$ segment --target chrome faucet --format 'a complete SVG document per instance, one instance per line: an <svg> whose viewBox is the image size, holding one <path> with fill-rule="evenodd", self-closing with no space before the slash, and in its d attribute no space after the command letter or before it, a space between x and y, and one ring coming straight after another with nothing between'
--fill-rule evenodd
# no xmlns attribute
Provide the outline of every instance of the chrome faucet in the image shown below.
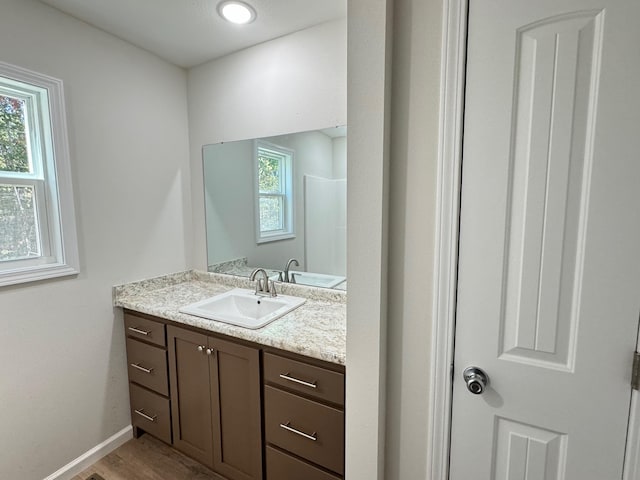
<svg viewBox="0 0 640 480"><path fill-rule="evenodd" d="M292 263L295 263L296 267L300 265L297 259L293 258L289 259L286 265L284 272L284 282L289 283L291 282L291 279L289 275L289 271Z"/></svg>
<svg viewBox="0 0 640 480"><path fill-rule="evenodd" d="M257 268L253 270L249 277L250 281L256 281L255 295L276 297L277 295L275 284L269 277L267 273L263 268ZM256 274L261 273L263 278L261 280L260 278L256 280Z"/></svg>

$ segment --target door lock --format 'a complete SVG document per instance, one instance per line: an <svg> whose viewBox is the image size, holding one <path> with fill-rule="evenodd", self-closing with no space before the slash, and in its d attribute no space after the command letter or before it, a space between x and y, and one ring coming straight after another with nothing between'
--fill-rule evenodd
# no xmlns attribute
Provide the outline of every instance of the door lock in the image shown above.
<svg viewBox="0 0 640 480"><path fill-rule="evenodd" d="M463 376L468 390L473 394L479 395L483 393L486 389L489 384L489 378L487 374L481 369L474 366L466 368L463 372Z"/></svg>

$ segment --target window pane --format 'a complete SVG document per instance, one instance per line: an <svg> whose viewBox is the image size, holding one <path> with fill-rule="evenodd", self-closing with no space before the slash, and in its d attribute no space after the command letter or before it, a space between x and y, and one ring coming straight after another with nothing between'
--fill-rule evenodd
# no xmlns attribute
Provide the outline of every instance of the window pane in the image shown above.
<svg viewBox="0 0 640 480"><path fill-rule="evenodd" d="M259 152L258 165L258 170L259 192L262 193L282 193L281 168L281 162L276 158L263 156Z"/></svg>
<svg viewBox="0 0 640 480"><path fill-rule="evenodd" d="M0 185L0 261L13 260L41 256L41 251L38 238L36 219L35 192L34 186Z"/></svg>
<svg viewBox="0 0 640 480"><path fill-rule="evenodd" d="M259 201L260 205L260 231L262 232L279 231L284 229L283 216L283 197L270 197L260 197Z"/></svg>
<svg viewBox="0 0 640 480"><path fill-rule="evenodd" d="M0 95L0 171L21 172L31 172L27 146L27 138L25 118L25 101L8 96Z"/></svg>

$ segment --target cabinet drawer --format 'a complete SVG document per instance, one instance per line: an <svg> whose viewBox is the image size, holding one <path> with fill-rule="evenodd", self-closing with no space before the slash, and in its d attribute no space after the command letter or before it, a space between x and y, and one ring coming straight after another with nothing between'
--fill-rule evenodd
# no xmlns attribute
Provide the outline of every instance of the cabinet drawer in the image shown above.
<svg viewBox="0 0 640 480"><path fill-rule="evenodd" d="M166 346L165 325L162 323L153 321L148 319L125 313L124 316L126 335L133 338L137 338L157 345L165 347Z"/></svg>
<svg viewBox="0 0 640 480"><path fill-rule="evenodd" d="M343 374L265 352L264 357L264 382L282 386L294 391L299 392L317 399L334 403L340 405L344 405L345 385Z"/></svg>
<svg viewBox="0 0 640 480"><path fill-rule="evenodd" d="M149 345L127 337L126 342L129 380L144 386L166 396L169 394L168 386L167 367L167 360L166 351L160 348Z"/></svg>
<svg viewBox="0 0 640 480"><path fill-rule="evenodd" d="M130 390L131 410L132 424L153 435L167 443L171 443L170 406L169 400L159 395L144 389L134 384L130 383Z"/></svg>
<svg viewBox="0 0 640 480"><path fill-rule="evenodd" d="M268 480L298 479L311 480L340 480L340 477L332 475L312 465L284 453L268 446L266 448L266 469L267 473L266 478Z"/></svg>
<svg viewBox="0 0 640 480"><path fill-rule="evenodd" d="M344 467L344 416L342 411L269 386L265 386L265 433L267 442L289 451L342 475Z"/></svg>

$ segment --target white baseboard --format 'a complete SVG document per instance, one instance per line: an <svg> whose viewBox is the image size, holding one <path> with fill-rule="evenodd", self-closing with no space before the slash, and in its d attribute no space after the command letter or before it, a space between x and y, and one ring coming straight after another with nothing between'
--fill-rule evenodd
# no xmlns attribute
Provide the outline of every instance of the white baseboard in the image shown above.
<svg viewBox="0 0 640 480"><path fill-rule="evenodd" d="M131 425L129 425L106 440L86 452L58 470L43 480L69 480L76 475L132 438L133 438L133 430Z"/></svg>

